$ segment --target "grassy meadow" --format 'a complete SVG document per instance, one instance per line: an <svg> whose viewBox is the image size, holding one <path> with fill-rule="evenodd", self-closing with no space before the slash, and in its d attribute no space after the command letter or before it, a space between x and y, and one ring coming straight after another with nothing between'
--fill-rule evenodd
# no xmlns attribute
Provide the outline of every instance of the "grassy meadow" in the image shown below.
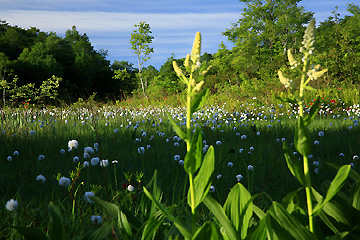
<svg viewBox="0 0 360 240"><path fill-rule="evenodd" d="M10 226L27 226L38 227L46 231L48 224L47 206L51 200L60 208L68 236L79 239L88 231L97 229L99 225L111 218L105 209L88 201L85 196L85 192L93 192L97 197L123 207L141 219L140 202L145 197L142 187L148 184L156 169L158 173L158 184L163 193L162 202L167 206L175 206L173 211L179 216L188 210L185 199L187 192L188 180L182 164L186 153L186 143L178 137L169 122L167 112L180 128L185 128L186 113L184 107L163 107L125 108L118 105L89 106L80 108L59 108L37 109L33 108L7 109L1 111L0 158L1 164L0 173L1 185L0 192L2 209L0 215L3 220L0 224L0 236L4 239L19 239L21 235ZM200 126L203 136L203 154L211 144L215 149L215 169L211 178L212 184L209 194L223 205L232 187L238 182L242 183L251 194L264 193L254 200L254 204L265 210L270 207L272 201L279 201L289 192L301 187L287 168L282 148L283 140L292 143L297 114L297 108L288 104L281 104L268 106L256 106L251 103L243 103L234 111L229 111L226 106L207 106L194 113L191 122L192 126ZM334 178L336 171L325 163L334 163L338 165L351 164L353 169L359 171L360 139L360 129L358 125L360 118L360 105L332 108L332 103L323 103L319 112L309 129L312 141L312 154L309 158L312 183L315 188L321 188L321 182ZM199 212L199 224L212 218L208 210L204 209ZM18 205L15 211L9 211L5 206L10 199L16 200ZM59 180L62 176L71 179L70 186L59 186ZM69 150L70 140L77 140L78 146ZM96 216L100 216L102 221L94 220Z"/></svg>

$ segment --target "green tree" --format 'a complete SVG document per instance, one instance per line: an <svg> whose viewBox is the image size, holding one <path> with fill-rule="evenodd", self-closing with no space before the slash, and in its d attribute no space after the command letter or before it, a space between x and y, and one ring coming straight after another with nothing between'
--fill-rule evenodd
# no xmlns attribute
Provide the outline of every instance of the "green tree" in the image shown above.
<svg viewBox="0 0 360 240"><path fill-rule="evenodd" d="M137 55L138 61L139 73L139 77L141 84L142 89L145 96L145 90L147 86L147 82L144 83L142 77L141 72L142 64L149 59L150 59L149 55L155 51L149 46L154 38L150 34L152 33L150 27L150 25L144 21L141 21L138 25L133 25L137 28L131 33L131 37L130 42L132 46L131 49L134 50L135 54Z"/></svg>
<svg viewBox="0 0 360 240"><path fill-rule="evenodd" d="M222 34L235 44L234 53L234 64L238 66L239 72L243 72L245 77L250 79L256 77L261 77L263 71L275 73L278 68L286 62L286 53L287 49L298 49L301 43L303 34L305 29L304 24L308 23L313 16L313 12L306 12L303 7L297 5L301 0L240 0L240 2L244 2L245 6L242 10L241 18Z"/></svg>

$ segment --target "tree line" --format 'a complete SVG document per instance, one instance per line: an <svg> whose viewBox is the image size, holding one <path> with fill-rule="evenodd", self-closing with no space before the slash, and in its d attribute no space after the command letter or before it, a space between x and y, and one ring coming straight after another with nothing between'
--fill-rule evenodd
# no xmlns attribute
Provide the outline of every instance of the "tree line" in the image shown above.
<svg viewBox="0 0 360 240"><path fill-rule="evenodd" d="M158 69L152 66L143 67L142 63L151 57L147 56L154 51L150 46L152 38L149 24L141 22L132 34L130 42L139 60L137 69L133 64L123 60L115 61L111 64L107 58L107 50L95 50L87 35L79 33L75 26L65 32L65 37L61 37L52 32L46 33L34 27L23 29L17 26L11 26L3 19L0 23L0 87L3 91L3 100L10 97L11 90L16 85L16 95L12 100L15 104L30 99L27 94L29 83L34 89L42 87L47 80L60 78L58 95L56 99L66 102L73 101L80 97L86 98L96 91L98 98L114 100L128 98L133 92L141 92L147 95L156 94L164 96L181 92L183 88L173 69L172 61L176 61L179 67L183 68L184 59L175 59L174 54ZM313 18L314 13L306 11L300 4L301 0L275 0L271 1L257 0L239 0L245 4L238 21L222 32L234 46L231 50L221 43L216 53L205 53L201 55L202 71L213 65L205 78L205 82L215 93L220 85L251 84L251 82L262 82L277 81L277 70L289 71L290 67L287 63L287 49L298 50L301 44L306 24ZM360 6L353 4L348 4L347 12L351 14L343 17L336 10L324 21L319 23L316 30L315 57L311 60L314 65L320 64L329 70L323 80L330 83L345 81L351 83L360 84ZM141 57L141 50L146 54Z"/></svg>

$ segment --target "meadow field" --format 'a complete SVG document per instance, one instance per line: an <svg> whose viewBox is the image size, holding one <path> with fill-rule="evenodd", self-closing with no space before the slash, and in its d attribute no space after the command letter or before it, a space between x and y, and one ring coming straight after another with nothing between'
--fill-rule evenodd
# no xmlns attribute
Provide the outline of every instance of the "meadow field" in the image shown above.
<svg viewBox="0 0 360 240"><path fill-rule="evenodd" d="M173 210L178 216L187 211L185 199L187 188L187 176L183 166L186 153L186 144L175 132L169 122L168 115L181 128L185 128L186 109L181 107L162 107L126 108L118 106L88 106L83 108L15 109L6 109L1 112L0 157L1 161L0 176L2 185L0 191L2 209L0 213L3 220L0 226L2 239L17 239L21 236L10 226L33 226L47 229L48 222L47 207L50 201L59 207L64 218L64 224L69 236L78 239L90 230L95 230L102 221L108 221L110 217L106 210L86 198L86 193L91 192L102 199L121 206L140 218L143 214L140 210L141 199L146 197L143 192L143 186L147 185L157 169L158 185L163 193L163 202L168 206L173 206ZM265 210L270 207L272 201L280 201L289 192L298 188L299 184L287 168L281 144L285 140L292 144L298 109L291 104L255 107L252 103L243 104L234 112L226 110L226 106L207 106L193 114L190 125L200 127L203 135L203 154L212 145L215 150L215 170L211 177L212 183L209 194L222 204L233 186L238 182L242 183L252 195L259 193L267 193L254 199L254 204ZM360 109L359 105L333 108L331 103L322 103L319 113L309 129L313 145L313 154L309 157L312 182L316 188L321 188L321 183L334 177L337 172L326 163L339 165L350 164L354 170L359 171L360 139ZM212 218L208 211L204 210L199 213L199 223ZM10 199L16 200L18 204L14 211L9 211L5 206ZM95 216L100 216L101 221L96 220ZM293 155L298 154L293 147ZM69 179L68 186L65 178Z"/></svg>

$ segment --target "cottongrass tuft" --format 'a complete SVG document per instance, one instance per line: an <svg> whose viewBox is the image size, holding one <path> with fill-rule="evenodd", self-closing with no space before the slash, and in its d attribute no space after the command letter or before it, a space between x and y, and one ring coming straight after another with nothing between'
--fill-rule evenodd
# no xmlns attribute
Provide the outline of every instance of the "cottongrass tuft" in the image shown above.
<svg viewBox="0 0 360 240"><path fill-rule="evenodd" d="M76 140L71 140L68 142L68 146L70 151L74 148L77 149L78 147L78 141Z"/></svg>
<svg viewBox="0 0 360 240"><path fill-rule="evenodd" d="M13 211L18 207L18 203L17 200L11 199L8 201L7 201L6 205L6 209L9 211Z"/></svg>
<svg viewBox="0 0 360 240"><path fill-rule="evenodd" d="M100 166L103 167L107 167L109 163L109 161L107 160L101 160L100 162Z"/></svg>
<svg viewBox="0 0 360 240"><path fill-rule="evenodd" d="M70 179L65 177L61 177L59 181L59 185L65 187L69 187L71 182L71 181Z"/></svg>
<svg viewBox="0 0 360 240"><path fill-rule="evenodd" d="M131 192L133 192L135 189L132 185L128 185L127 190Z"/></svg>
<svg viewBox="0 0 360 240"><path fill-rule="evenodd" d="M40 174L40 176L39 174L36 178L36 180L42 182L43 184L46 180L46 178L44 176Z"/></svg>

